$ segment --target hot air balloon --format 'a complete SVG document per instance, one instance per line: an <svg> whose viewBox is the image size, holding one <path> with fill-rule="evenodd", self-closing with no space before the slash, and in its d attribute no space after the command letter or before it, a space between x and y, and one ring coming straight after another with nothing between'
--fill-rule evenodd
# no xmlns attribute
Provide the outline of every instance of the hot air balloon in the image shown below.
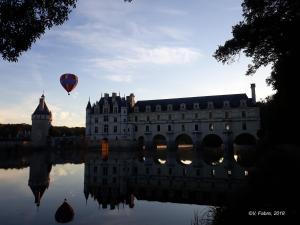
<svg viewBox="0 0 300 225"><path fill-rule="evenodd" d="M68 73L61 75L60 80L60 82L61 84L68 93L69 96L70 94L70 93L76 86L78 82L78 77L76 75Z"/></svg>

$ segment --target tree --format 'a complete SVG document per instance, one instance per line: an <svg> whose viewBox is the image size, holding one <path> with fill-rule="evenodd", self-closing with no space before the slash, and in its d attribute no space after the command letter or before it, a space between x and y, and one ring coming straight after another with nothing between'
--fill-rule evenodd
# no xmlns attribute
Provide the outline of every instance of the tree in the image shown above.
<svg viewBox="0 0 300 225"><path fill-rule="evenodd" d="M259 67L272 64L272 71L267 83L272 85L274 89L278 91L277 95L287 100L294 97L293 91L296 86L296 82L293 78L297 69L298 54L300 47L300 34L298 30L300 26L300 0L245 0L242 4L244 19L232 28L233 38L225 42L224 46L219 46L214 55L215 58L223 63L229 63L234 61L234 57L243 51L247 57L251 57L253 64L248 67L247 75L254 74Z"/></svg>
<svg viewBox="0 0 300 225"><path fill-rule="evenodd" d="M50 29L55 25L62 25L68 18L69 14L74 7L75 9L77 0L0 0L0 22L1 26L0 31L0 52L3 59L13 62L16 62L21 54L31 48L31 45L45 33L46 29ZM133 0L123 0L130 2Z"/></svg>
<svg viewBox="0 0 300 225"><path fill-rule="evenodd" d="M46 29L50 29L53 25L61 25L67 20L72 8L76 7L76 0L4 0L0 0L0 21L1 25L0 34L0 51L4 60L12 61L16 61L21 54L23 52L29 49L34 42L43 34L44 34Z"/></svg>
<svg viewBox="0 0 300 225"><path fill-rule="evenodd" d="M234 61L235 56L242 52L248 57L252 57L252 65L249 65L247 75L254 74L260 66L272 65L271 76L267 79L267 83L273 87L277 92L269 103L268 110L271 114L268 116L273 119L268 124L267 131L273 141L289 143L297 141L296 134L292 132L293 128L299 126L299 111L295 105L298 102L299 92L297 92L298 84L296 80L298 73L300 42L300 32L298 32L300 25L300 0L244 0L242 4L244 19L232 28L233 38L226 41L223 46L219 46L214 55L215 58L223 63L230 63Z"/></svg>

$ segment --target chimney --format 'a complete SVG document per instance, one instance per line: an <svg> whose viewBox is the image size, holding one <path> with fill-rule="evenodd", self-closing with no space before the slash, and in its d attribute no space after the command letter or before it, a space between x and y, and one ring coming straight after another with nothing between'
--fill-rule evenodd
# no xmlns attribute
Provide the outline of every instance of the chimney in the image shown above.
<svg viewBox="0 0 300 225"><path fill-rule="evenodd" d="M117 94L114 92L112 92L112 101L115 101Z"/></svg>
<svg viewBox="0 0 300 225"><path fill-rule="evenodd" d="M135 97L133 93L131 93L129 97L129 99L130 107L133 108L135 104Z"/></svg>
<svg viewBox="0 0 300 225"><path fill-rule="evenodd" d="M255 83L252 83L251 86L252 99L252 103L255 104L256 104L256 98L255 87L256 87Z"/></svg>

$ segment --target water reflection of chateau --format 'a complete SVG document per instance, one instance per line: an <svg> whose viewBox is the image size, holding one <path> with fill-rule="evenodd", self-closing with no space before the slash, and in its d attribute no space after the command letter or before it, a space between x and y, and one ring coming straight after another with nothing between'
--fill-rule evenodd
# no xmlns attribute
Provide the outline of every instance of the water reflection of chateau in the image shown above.
<svg viewBox="0 0 300 225"><path fill-rule="evenodd" d="M76 164L83 163L84 159L84 152L78 151L66 151L62 152L58 151L43 151L45 150L31 152L29 151L25 152L21 151L12 151L1 151L0 158L0 169L21 169L29 167L29 175L28 184L33 194L35 201L35 205L39 206L44 195L50 184L50 174L52 165L59 164L71 163Z"/></svg>
<svg viewBox="0 0 300 225"><path fill-rule="evenodd" d="M232 193L243 184L245 175L245 170L236 163L229 169L222 165L208 165L202 160L200 155L196 151L176 152L170 152L164 151L150 154L121 152L111 152L108 158L103 159L99 152L88 154L86 158L84 181L84 192L87 200L90 194L104 209L109 205L112 210L121 203L125 203L131 207L135 206L133 200L135 196L138 200L161 201L195 204L210 204L208 205L220 204L225 201L229 193Z"/></svg>

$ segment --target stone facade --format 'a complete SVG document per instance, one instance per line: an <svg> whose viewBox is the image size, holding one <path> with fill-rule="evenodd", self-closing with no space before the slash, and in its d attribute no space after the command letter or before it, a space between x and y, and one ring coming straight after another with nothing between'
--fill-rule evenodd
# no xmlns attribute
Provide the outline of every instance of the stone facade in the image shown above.
<svg viewBox="0 0 300 225"><path fill-rule="evenodd" d="M248 98L246 94L239 94L167 99L140 101L135 102L133 93L126 97L117 96L114 92L111 97L107 93L98 101L92 105L89 100L86 110L86 136L92 144L99 144L102 139L110 142L108 143L132 143L139 144L146 148L154 148L162 146L174 147L183 146L192 146L198 148L203 144L203 139L209 135L218 136L222 143L233 142L241 135L246 134L256 140L258 131L260 127L260 118L259 109L256 104L255 89L255 85L251 83L252 94L252 98Z"/></svg>
<svg viewBox="0 0 300 225"><path fill-rule="evenodd" d="M48 108L45 101L45 97L43 94L40 99L39 104L36 109L32 115L32 126L31 137L32 145L35 146L46 146L48 137L49 133L49 129L51 125L52 119L52 114L50 110Z"/></svg>

